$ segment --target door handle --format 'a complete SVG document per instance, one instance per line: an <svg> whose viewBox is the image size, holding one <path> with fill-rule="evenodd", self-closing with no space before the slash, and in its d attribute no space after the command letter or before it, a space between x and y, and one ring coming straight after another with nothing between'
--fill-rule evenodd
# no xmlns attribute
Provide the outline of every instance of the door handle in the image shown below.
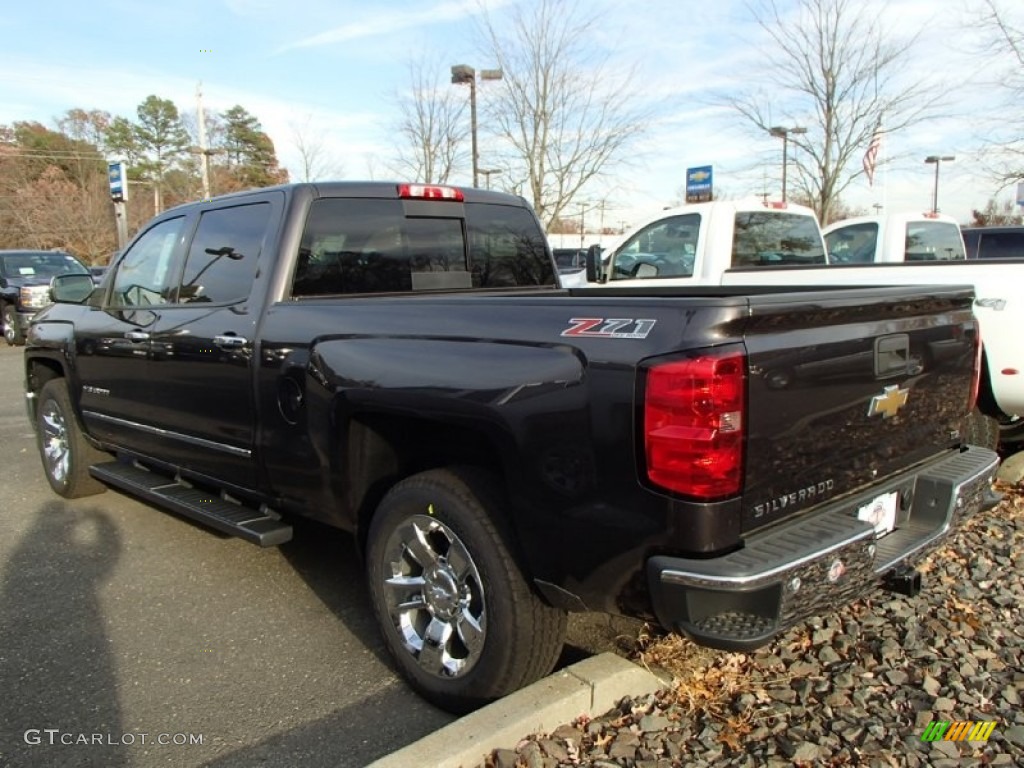
<svg viewBox="0 0 1024 768"><path fill-rule="evenodd" d="M213 340L216 345L225 349L235 349L243 347L248 341L242 336L224 334L215 336Z"/></svg>
<svg viewBox="0 0 1024 768"><path fill-rule="evenodd" d="M150 340L150 334L143 331L129 331L124 334L125 338L133 342L141 342Z"/></svg>

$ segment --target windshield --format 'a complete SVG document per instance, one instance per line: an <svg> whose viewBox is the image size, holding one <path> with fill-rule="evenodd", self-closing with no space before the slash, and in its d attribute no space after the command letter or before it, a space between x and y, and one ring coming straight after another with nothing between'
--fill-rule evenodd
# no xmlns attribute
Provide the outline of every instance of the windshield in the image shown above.
<svg viewBox="0 0 1024 768"><path fill-rule="evenodd" d="M29 278L36 277L51 278L58 275L69 274L88 274L87 269L69 254L57 252L19 253L7 254L0 256L3 274L7 277L22 277Z"/></svg>
<svg viewBox="0 0 1024 768"><path fill-rule="evenodd" d="M623 244L614 254L609 279L614 280L641 278L692 277L701 217L696 212L662 219L643 228Z"/></svg>

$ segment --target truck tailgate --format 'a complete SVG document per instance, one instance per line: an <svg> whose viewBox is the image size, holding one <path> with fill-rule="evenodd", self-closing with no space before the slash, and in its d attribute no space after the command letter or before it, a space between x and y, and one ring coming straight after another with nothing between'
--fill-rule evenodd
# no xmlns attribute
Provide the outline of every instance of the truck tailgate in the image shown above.
<svg viewBox="0 0 1024 768"><path fill-rule="evenodd" d="M974 293L968 288L932 288L923 289L906 287L805 293L794 306L794 294L752 296L744 335L749 357L748 439L743 500L743 531L752 530L852 492L958 446L973 383L978 330L971 309ZM881 505L907 504L894 495Z"/></svg>

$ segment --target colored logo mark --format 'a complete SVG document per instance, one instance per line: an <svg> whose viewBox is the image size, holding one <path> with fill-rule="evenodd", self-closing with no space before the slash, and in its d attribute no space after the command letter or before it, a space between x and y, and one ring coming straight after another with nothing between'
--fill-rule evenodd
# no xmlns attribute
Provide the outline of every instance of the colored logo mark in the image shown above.
<svg viewBox="0 0 1024 768"><path fill-rule="evenodd" d="M942 740L951 741L987 741L995 728L996 721L932 721L925 729L921 737L921 741L930 742Z"/></svg>

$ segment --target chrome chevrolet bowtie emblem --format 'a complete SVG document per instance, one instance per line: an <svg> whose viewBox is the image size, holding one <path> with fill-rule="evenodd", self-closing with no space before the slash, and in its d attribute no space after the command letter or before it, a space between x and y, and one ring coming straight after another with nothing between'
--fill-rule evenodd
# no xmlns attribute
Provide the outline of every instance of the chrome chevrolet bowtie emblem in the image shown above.
<svg viewBox="0 0 1024 768"><path fill-rule="evenodd" d="M871 401L868 411L868 417L881 415L885 418L889 418L895 415L901 407L905 405L907 401L909 393L909 389L900 389L898 385L891 385L884 388L883 394L874 396Z"/></svg>

